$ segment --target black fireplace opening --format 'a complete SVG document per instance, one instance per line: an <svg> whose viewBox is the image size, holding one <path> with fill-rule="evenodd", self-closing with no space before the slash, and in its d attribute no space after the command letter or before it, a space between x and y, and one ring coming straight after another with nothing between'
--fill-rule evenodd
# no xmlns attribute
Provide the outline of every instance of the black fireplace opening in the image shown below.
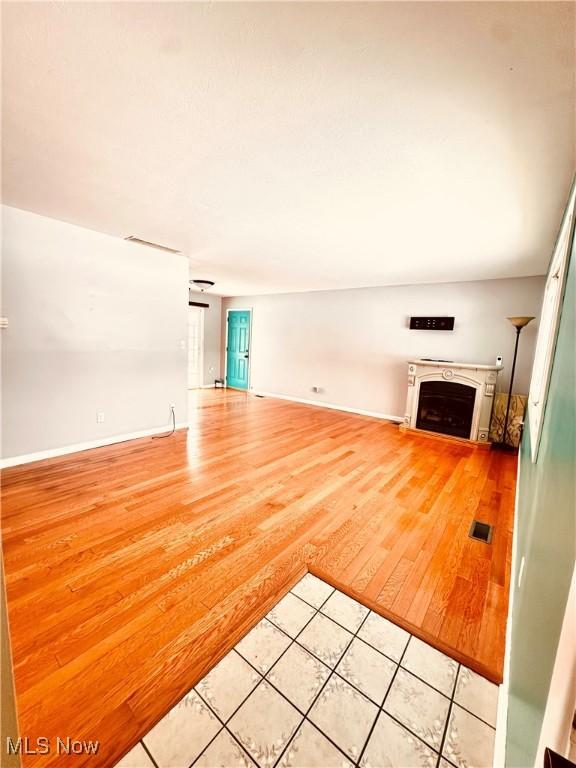
<svg viewBox="0 0 576 768"><path fill-rule="evenodd" d="M458 383L445 381L424 381L420 385L417 420L417 428L464 438L470 438L476 391L474 387Z"/></svg>

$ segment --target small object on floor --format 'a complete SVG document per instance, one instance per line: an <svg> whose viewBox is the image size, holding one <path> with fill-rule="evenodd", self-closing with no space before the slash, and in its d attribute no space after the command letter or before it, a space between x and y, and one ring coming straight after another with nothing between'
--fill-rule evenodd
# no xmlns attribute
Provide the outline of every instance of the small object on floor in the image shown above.
<svg viewBox="0 0 576 768"><path fill-rule="evenodd" d="M225 384L223 378L216 378L214 381L214 388L216 389L220 388L224 388Z"/></svg>

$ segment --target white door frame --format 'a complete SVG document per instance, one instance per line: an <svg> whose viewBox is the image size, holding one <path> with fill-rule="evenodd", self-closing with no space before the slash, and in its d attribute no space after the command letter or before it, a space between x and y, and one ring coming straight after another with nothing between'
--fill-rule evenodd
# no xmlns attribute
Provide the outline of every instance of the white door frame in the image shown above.
<svg viewBox="0 0 576 768"><path fill-rule="evenodd" d="M188 310L190 313L190 309L197 309L200 313L200 330L199 334L200 340L199 367L199 382L197 388L202 388L204 383L204 337L205 315L205 308L203 307L189 306ZM187 350L188 354L187 377L187 390L189 391L194 388L190 388L190 374L189 369L190 345L189 322L188 323L188 329Z"/></svg>
<svg viewBox="0 0 576 768"><path fill-rule="evenodd" d="M239 311L249 312L250 316L249 327L249 339L248 376L247 391L251 390L251 367L252 357L253 335L253 309L250 307L232 307L226 309L225 351L224 382L226 389L227 387L227 368L228 346L228 331L229 325L228 320L230 312Z"/></svg>

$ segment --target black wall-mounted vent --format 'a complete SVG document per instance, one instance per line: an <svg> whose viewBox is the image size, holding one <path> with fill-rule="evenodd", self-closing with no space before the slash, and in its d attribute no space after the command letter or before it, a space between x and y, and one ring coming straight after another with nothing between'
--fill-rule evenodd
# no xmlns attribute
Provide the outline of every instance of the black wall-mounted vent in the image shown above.
<svg viewBox="0 0 576 768"><path fill-rule="evenodd" d="M492 539L493 527L492 525L475 520L472 523L469 533L469 537L481 541L490 545Z"/></svg>
<svg viewBox="0 0 576 768"><path fill-rule="evenodd" d="M410 329L425 330L433 330L450 331L454 329L454 317L418 317L412 316L410 319Z"/></svg>
<svg viewBox="0 0 576 768"><path fill-rule="evenodd" d="M209 308L210 306L208 303L192 301L189 301L189 306L192 306L204 308Z"/></svg>

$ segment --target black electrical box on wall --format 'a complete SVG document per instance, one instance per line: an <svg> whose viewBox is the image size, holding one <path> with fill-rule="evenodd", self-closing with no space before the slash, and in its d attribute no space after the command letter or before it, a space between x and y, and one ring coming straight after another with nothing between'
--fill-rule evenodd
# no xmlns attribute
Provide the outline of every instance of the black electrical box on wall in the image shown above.
<svg viewBox="0 0 576 768"><path fill-rule="evenodd" d="M454 326L454 317L413 317L410 318L410 329L429 330L441 330L446 331L453 330Z"/></svg>

